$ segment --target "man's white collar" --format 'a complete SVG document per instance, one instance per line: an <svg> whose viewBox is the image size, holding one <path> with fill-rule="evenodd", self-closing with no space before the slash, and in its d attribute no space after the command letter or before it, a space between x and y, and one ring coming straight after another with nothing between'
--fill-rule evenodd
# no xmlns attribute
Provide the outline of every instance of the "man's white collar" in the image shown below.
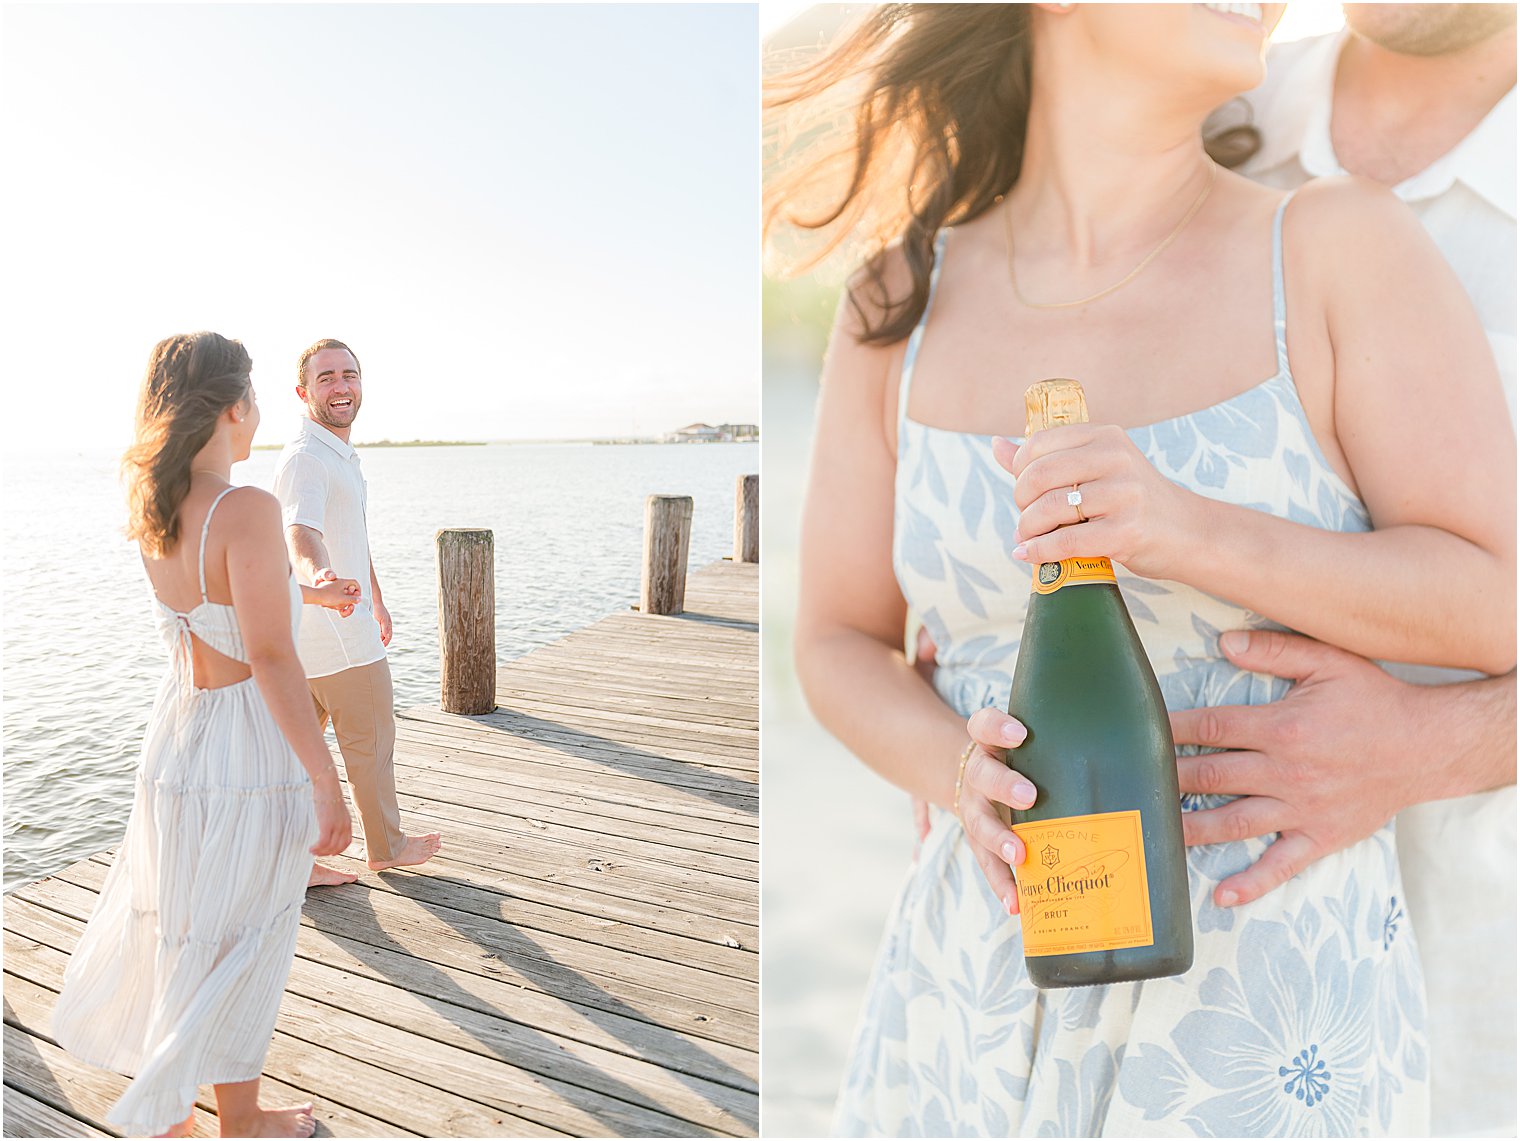
<svg viewBox="0 0 1520 1141"><path fill-rule="evenodd" d="M1289 66L1290 73L1272 77L1276 95L1271 111L1271 127L1264 133L1262 148L1244 167L1247 173L1269 169L1296 158L1309 176L1316 177L1345 173L1334 153L1330 129L1335 75L1340 53L1350 32L1343 28L1340 32L1320 37L1303 47ZM1392 189L1404 201L1414 203L1434 198L1459 181L1513 219L1516 212L1516 173L1513 159L1516 128L1515 93L1513 87L1456 147Z"/></svg>
<svg viewBox="0 0 1520 1141"><path fill-rule="evenodd" d="M348 443L344 441L329 429L315 422L307 416L302 416L300 424L300 432L326 444L346 460L356 455L355 449Z"/></svg>

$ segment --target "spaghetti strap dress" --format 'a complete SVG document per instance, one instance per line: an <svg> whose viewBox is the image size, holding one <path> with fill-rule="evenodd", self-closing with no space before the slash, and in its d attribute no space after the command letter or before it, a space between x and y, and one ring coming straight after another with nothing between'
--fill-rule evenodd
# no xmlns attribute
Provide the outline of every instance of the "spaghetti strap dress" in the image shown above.
<svg viewBox="0 0 1520 1141"><path fill-rule="evenodd" d="M200 532L200 604L188 612L174 611L152 595L157 627L170 655L170 666L159 687L141 750L128 829L93 912L68 965L53 1016L55 1039L83 1061L134 1077L105 1117L123 1133L140 1136L162 1133L189 1116L200 1085L241 1082L259 1077L290 968L317 828L310 780L275 722L252 678L219 688L198 689L193 681L192 637L239 662L247 660L234 609L206 598L205 545L213 514L230 487L217 497ZM301 594L292 577L290 591L292 629L300 620Z"/></svg>
<svg viewBox="0 0 1520 1141"><path fill-rule="evenodd" d="M1181 976L1087 988L1039 991L1027 979L1019 920L1006 914L976 865L959 820L935 808L931 826L891 911L836 1108L835 1132L853 1136L1423 1136L1429 1129L1424 990L1390 824L1368 839L1318 862L1280 888L1249 904L1221 910L1211 901L1214 887L1261 856L1272 837L1189 848L1187 864L1196 952L1193 968ZM939 647L935 689L963 717L987 705L1006 707L1030 588L1007 554L1016 544L1017 507L987 437L922 425L906 415L913 368L929 316L928 307L906 346L900 387L893 560L901 590ZM1276 373L1246 391L1203 410L1128 431L1132 442L1164 476L1199 494L1334 532L1370 530L1368 510L1330 467L1314 438L1289 368L1281 233L1285 197L1272 222ZM1288 682L1238 669L1221 655L1218 635L1235 628L1278 628L1260 615L1183 584L1137 578L1116 565L1119 583L1170 710L1268 702L1284 696ZM1224 804L1228 796L1183 796L1183 812ZM947 231L939 234L929 302L943 261Z"/></svg>

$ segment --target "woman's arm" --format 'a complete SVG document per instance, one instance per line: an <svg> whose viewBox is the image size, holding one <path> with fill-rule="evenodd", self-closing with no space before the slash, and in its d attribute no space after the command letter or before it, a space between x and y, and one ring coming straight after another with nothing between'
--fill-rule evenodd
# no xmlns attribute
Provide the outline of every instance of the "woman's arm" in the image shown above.
<svg viewBox="0 0 1520 1141"><path fill-rule="evenodd" d="M906 659L904 649L906 606L892 570L896 382L900 351L860 345L847 301L836 320L823 373L812 459L802 522L800 591L794 645L798 677L816 718L879 775L916 796L948 809L956 806L957 776L962 779L958 808L982 871L1011 912L1018 897L1008 865L1023 861L1021 844L999 816L994 802L1026 808L1033 800L1033 789L1001 761L1002 749L979 747L968 753L968 722L948 706ZM1023 740L1023 727L1005 717L1010 729L993 733L1004 748Z"/></svg>
<svg viewBox="0 0 1520 1141"><path fill-rule="evenodd" d="M279 503L271 494L246 486L227 495L220 510L229 536L226 553L229 588L252 675L274 719L312 781L320 831L313 853L326 856L343 850L351 840L351 826L334 765L315 716L309 689L294 646L290 623L289 568L281 532Z"/></svg>
<svg viewBox="0 0 1520 1141"><path fill-rule="evenodd" d="M966 741L965 723L907 662L903 647L907 608L892 570L895 457L888 433L896 394L889 389L900 352L857 343L855 318L842 302L824 364L801 532L799 602L794 646L799 680L817 719L874 770L899 787L947 808L951 804L958 753Z"/></svg>
<svg viewBox="0 0 1520 1141"><path fill-rule="evenodd" d="M1307 186L1286 212L1290 336L1300 336L1311 360L1318 341L1328 355L1324 384L1299 376L1300 390L1326 456L1341 457L1377 528L1370 535L1326 531L1197 495L1161 477L1118 429L1088 424L1041 433L1016 452L1000 444L999 458L1016 476L1023 558L1039 562L1078 555L1108 555L1139 575L1182 582L1218 595L1309 635L1370 657L1507 672L1515 663L1515 441L1490 348L1463 289L1412 213L1382 188L1349 179ZM1089 523L1053 530L1073 517L1064 495L1079 482Z"/></svg>

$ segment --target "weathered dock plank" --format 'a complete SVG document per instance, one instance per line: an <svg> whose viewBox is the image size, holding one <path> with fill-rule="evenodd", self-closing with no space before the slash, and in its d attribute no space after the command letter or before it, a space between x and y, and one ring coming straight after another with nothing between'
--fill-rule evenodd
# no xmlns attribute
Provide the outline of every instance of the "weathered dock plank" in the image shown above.
<svg viewBox="0 0 1520 1141"><path fill-rule="evenodd" d="M107 1135L53 1109L44 1103L37 1101L13 1086L6 1085L4 1097L4 1136L45 1138L102 1137ZM7 1050L12 1045L7 1039Z"/></svg>
<svg viewBox="0 0 1520 1141"><path fill-rule="evenodd" d="M498 663L495 712L467 718L424 706L398 715L397 777L404 825L444 833L443 853L417 872L370 873L355 859L334 860L362 874L359 884L314 890L307 899L292 972L266 1066L266 1101L314 1101L321 1134L337 1136L754 1135L758 1126L758 567L724 562L689 577L686 614L664 617L623 611L514 661ZM5 1132L7 1136L115 1136L103 1115L127 1081L72 1059L51 1038L50 1014L68 959L96 899L113 854L103 853L5 898ZM197 1108L196 1136L216 1135L210 1088Z"/></svg>

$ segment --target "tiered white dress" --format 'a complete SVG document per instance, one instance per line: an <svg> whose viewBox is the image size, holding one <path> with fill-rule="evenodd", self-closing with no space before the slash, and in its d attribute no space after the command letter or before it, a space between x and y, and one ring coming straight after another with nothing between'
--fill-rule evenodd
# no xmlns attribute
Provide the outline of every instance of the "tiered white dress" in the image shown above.
<svg viewBox="0 0 1520 1141"><path fill-rule="evenodd" d="M1040 991L1026 977L1019 920L1006 916L974 861L961 824L939 810L890 917L839 1103L835 1131L853 1136L1320 1136L1425 1135L1429 1118L1424 992L1390 824L1368 839L1325 859L1261 899L1230 910L1215 907L1210 894L1222 879L1247 867L1265 851L1266 839L1190 848L1188 868L1196 946L1195 965L1183 976L1101 987ZM920 425L906 415L913 366L928 310L906 348L900 397L894 562L898 583L939 647L935 688L963 716L989 705L1006 706L1030 587L1006 553L1016 544L1017 513L1006 474L993 462L989 438ZM1162 474L1197 493L1335 532L1368 531L1367 510L1324 459L1309 426L1288 363L1279 207L1272 234L1277 373L1240 395L1195 413L1129 431L1130 438ZM1170 710L1267 702L1283 696L1288 683L1238 670L1218 651L1221 630L1273 626L1261 616L1182 584L1140 579L1114 568ZM1221 804L1228 798L1187 796L1183 811Z"/></svg>
<svg viewBox="0 0 1520 1141"><path fill-rule="evenodd" d="M129 1135L161 1134L190 1114L199 1085L247 1081L259 1077L291 964L316 830L311 782L273 719L253 679L205 690L193 686L191 637L240 662L247 660L233 607L206 599L204 550L218 496L200 533L200 604L187 613L175 612L153 596L158 628L171 653L171 668L160 685L143 744L127 831L93 913L68 966L52 1021L57 1042L92 1065L135 1076L106 1119ZM291 626L300 621L301 595L291 579Z"/></svg>

